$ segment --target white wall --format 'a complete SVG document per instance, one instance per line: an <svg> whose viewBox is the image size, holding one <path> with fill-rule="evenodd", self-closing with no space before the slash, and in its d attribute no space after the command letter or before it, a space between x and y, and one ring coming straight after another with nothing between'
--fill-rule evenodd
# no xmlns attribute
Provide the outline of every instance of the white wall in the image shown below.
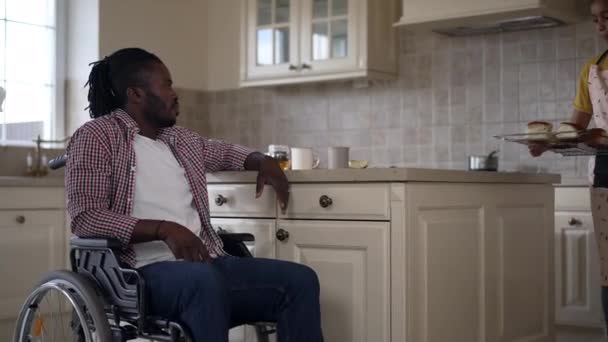
<svg viewBox="0 0 608 342"><path fill-rule="evenodd" d="M239 80L240 56L240 49L241 45L240 36L240 25L243 20L241 13L243 0L208 0L208 57L207 90L216 90L233 89L238 88Z"/></svg>
<svg viewBox="0 0 608 342"><path fill-rule="evenodd" d="M158 55L165 63L171 72L176 87L203 90L207 86L207 0L101 0L100 5L100 24L99 45L101 56L108 55L116 50L127 47L141 47Z"/></svg>
<svg viewBox="0 0 608 342"><path fill-rule="evenodd" d="M89 115L84 109L88 105L87 100L87 93L83 86L87 81L90 68L87 64L99 58L99 0L67 0L67 54L66 81L65 88L66 134L71 135L73 131L89 119Z"/></svg>

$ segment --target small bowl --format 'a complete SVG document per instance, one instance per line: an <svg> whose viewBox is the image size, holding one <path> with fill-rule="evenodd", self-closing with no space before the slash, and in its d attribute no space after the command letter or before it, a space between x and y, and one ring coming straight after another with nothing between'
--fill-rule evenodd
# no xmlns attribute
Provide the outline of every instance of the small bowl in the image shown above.
<svg viewBox="0 0 608 342"><path fill-rule="evenodd" d="M368 167L368 161L366 160L349 160L349 168L358 169L364 169Z"/></svg>

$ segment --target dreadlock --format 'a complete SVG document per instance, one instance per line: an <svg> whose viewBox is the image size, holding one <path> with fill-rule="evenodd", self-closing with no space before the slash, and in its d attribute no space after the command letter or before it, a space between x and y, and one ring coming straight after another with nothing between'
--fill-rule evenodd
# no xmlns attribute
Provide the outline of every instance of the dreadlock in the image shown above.
<svg viewBox="0 0 608 342"><path fill-rule="evenodd" d="M92 67L87 83L84 85L89 87L88 96L89 107L85 108L89 111L91 118L97 118L108 114L118 108L122 108L127 102L127 89L130 87L145 86L146 81L144 72L153 63L162 61L157 56L142 49L136 48L125 48L117 51L101 60L91 63Z"/></svg>

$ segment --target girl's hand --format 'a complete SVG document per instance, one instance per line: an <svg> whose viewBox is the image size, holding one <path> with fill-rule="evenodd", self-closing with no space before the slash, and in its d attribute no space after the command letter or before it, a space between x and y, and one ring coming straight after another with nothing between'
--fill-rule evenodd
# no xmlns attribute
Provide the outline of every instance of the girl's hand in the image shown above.
<svg viewBox="0 0 608 342"><path fill-rule="evenodd" d="M548 149L547 145L541 144L533 144L528 146L530 154L534 157L538 157L548 150Z"/></svg>

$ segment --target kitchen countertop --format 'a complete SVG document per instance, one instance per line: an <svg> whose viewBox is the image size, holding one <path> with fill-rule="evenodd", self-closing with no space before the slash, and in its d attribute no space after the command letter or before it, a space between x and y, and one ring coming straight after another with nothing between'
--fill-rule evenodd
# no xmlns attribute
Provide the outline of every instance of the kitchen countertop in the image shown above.
<svg viewBox="0 0 608 342"><path fill-rule="evenodd" d="M560 184L561 178L558 174L542 174L507 172L476 172L457 170L423 169L411 168L371 168L367 169L348 169L332 170L322 169L299 171L285 171L290 183L307 183L312 182L319 183L354 182L440 182L463 183L494 183L517 184ZM64 187L64 181L63 177L20 177L0 176L0 187ZM246 172L220 172L207 175L208 183L255 183L258 172L252 171Z"/></svg>
<svg viewBox="0 0 608 342"><path fill-rule="evenodd" d="M55 177L51 176L43 177L36 177L14 176L0 176L0 187L64 187L64 177Z"/></svg>
<svg viewBox="0 0 608 342"><path fill-rule="evenodd" d="M354 182L440 182L463 183L494 183L517 184L559 184L562 176L555 174L547 174L504 172L488 172L452 170L406 168L370 168L368 169L345 169L333 170L321 169L298 171L285 171L290 183L304 183L313 182L317 183ZM256 181L257 172L220 172L207 175L208 183L251 183Z"/></svg>

